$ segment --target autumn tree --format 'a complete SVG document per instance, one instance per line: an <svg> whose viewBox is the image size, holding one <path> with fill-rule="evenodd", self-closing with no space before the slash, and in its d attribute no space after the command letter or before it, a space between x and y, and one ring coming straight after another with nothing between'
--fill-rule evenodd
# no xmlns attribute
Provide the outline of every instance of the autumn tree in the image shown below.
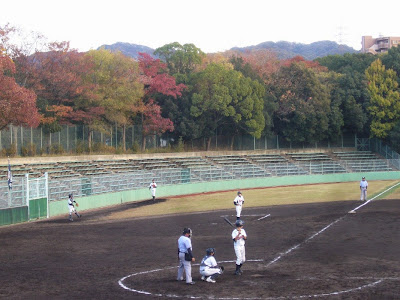
<svg viewBox="0 0 400 300"><path fill-rule="evenodd" d="M36 96L34 92L18 85L13 77L15 73L15 66L11 58L5 55L0 50L0 130L2 130L10 125L36 127L39 125L40 116L36 107Z"/></svg>
<svg viewBox="0 0 400 300"><path fill-rule="evenodd" d="M371 127L371 136L385 139L393 128L400 117L400 95L398 89L398 85L396 73L394 70L385 68L380 59L376 59L366 71L366 76L368 80L368 89L371 98L368 110L372 118Z"/></svg>
<svg viewBox="0 0 400 300"><path fill-rule="evenodd" d="M115 53L104 49L92 50L86 54L86 58L90 60L93 66L93 73L86 77L92 84L96 86L95 93L100 104L104 111L105 120L110 124L116 124L122 128L122 147L125 152L126 148L126 127L132 123L133 119L136 115L142 109L143 85L140 81L139 66L137 62L119 52ZM97 129L103 129L102 126L101 122L97 122Z"/></svg>
<svg viewBox="0 0 400 300"><path fill-rule="evenodd" d="M146 144L146 136L153 134L161 134L167 131L173 131L174 127L171 120L162 116L162 110L160 106L157 102L157 99L167 97L175 100L182 95L182 91L186 88L184 84L176 84L175 78L167 73L167 65L159 59L155 59L145 53L139 53L139 64L142 74L141 81L144 85L145 92L143 100L144 108L141 115L142 131L142 150L145 150Z"/></svg>

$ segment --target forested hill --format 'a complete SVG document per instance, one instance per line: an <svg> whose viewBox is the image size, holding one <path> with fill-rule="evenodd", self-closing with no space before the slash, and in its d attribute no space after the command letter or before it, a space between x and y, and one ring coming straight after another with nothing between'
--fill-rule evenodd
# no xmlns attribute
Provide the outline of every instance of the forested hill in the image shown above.
<svg viewBox="0 0 400 300"><path fill-rule="evenodd" d="M347 53L356 53L358 51L346 45L340 45L332 41L321 41L308 44L294 43L283 41L278 42L264 42L257 45L239 48L238 46L231 49L232 50L242 52L263 49L274 51L279 59L285 59L297 56L301 56L308 60L312 60L316 58L337 54L341 55ZM102 45L105 49L109 49L113 51L120 51L124 54L137 59L139 51L153 55L154 49L146 46L127 43L119 42L111 45Z"/></svg>
<svg viewBox="0 0 400 300"><path fill-rule="evenodd" d="M154 49L151 48L146 46L134 44L119 42L118 42L111 45L103 45L98 48L104 48L113 51L119 51L123 53L125 55L129 57L137 58L139 52L146 53L153 56Z"/></svg>
<svg viewBox="0 0 400 300"><path fill-rule="evenodd" d="M254 46L250 46L241 48L236 47L231 49L234 50L243 52L246 51L250 51L254 50L267 49L272 51L276 53L279 59L286 59L291 58L297 56L301 56L307 60L312 60L316 58L337 54L341 55L347 53L357 53L358 51L346 45L340 45L335 42L331 41L322 41L316 42L309 44L293 43L284 41L278 42L264 42Z"/></svg>

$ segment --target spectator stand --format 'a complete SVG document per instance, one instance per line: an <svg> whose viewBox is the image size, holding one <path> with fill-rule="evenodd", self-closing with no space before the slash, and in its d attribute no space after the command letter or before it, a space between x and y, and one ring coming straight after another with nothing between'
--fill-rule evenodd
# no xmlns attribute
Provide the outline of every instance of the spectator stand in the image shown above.
<svg viewBox="0 0 400 300"><path fill-rule="evenodd" d="M339 173L343 173L347 171L339 162L335 161L326 153L286 153L290 160L294 161L297 166L305 171L309 174L324 174Z"/></svg>
<svg viewBox="0 0 400 300"><path fill-rule="evenodd" d="M394 169L389 166L389 161L385 159L380 158L379 156L374 153L370 151L349 151L345 152L333 152L333 154L341 163L348 171L355 172L363 172L386 171L391 171Z"/></svg>
<svg viewBox="0 0 400 300"><path fill-rule="evenodd" d="M303 175L308 173L301 169L291 162L286 158L279 154L252 154L247 156L247 158L259 165L271 175L275 176Z"/></svg>

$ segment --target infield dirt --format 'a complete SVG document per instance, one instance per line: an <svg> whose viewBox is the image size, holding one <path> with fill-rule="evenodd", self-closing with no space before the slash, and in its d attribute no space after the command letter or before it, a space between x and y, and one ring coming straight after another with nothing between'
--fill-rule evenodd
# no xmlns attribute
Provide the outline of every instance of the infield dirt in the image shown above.
<svg viewBox="0 0 400 300"><path fill-rule="evenodd" d="M297 299L304 297L310 298L317 296L327 299L400 299L400 243L399 200L374 200L354 214L347 214L350 210L359 205L359 201L349 201L243 208L243 218L248 236L246 247L247 262L243 266L244 275L240 276L233 275L235 254L230 236L233 229L221 217L226 216L234 222L234 208L226 210L123 219L103 219L108 215L123 209L155 205L150 201L93 211L84 213L82 218L70 223L65 217L0 228L1 249L0 297L6 299L158 299L181 298L218 299ZM197 260L191 269L196 284L192 286L176 281L177 261L177 240L185 226L193 229L193 251ZM216 258L225 268L225 272L214 284L201 281L198 264L209 246L216 248ZM257 220L269 213L269 218Z"/></svg>

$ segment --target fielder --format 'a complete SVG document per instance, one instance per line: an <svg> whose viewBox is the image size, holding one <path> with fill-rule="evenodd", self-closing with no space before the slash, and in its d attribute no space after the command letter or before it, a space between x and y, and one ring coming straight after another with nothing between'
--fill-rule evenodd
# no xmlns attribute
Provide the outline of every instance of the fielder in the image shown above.
<svg viewBox="0 0 400 300"><path fill-rule="evenodd" d="M209 248L207 249L206 250L206 255L202 260L200 266L200 274L202 275L201 279L207 282L214 283L216 282L216 278L223 273L224 267L222 266L218 266L217 262L214 256L215 254L215 249L213 248Z"/></svg>
<svg viewBox="0 0 400 300"><path fill-rule="evenodd" d="M240 219L242 208L244 201L244 197L243 197L241 192L239 191L238 190L237 195L233 202L236 207L236 219L239 220L241 220Z"/></svg>
<svg viewBox="0 0 400 300"><path fill-rule="evenodd" d="M75 213L79 219L81 216L77 211L75 207L75 205L79 206L77 202L74 200L72 192L71 194L70 192L68 200L69 216L69 221L73 221L72 214L73 213ZM74 202L76 204L74 205Z"/></svg>
<svg viewBox="0 0 400 300"><path fill-rule="evenodd" d="M237 229L234 229L232 233L232 237L234 244L234 248L237 259L236 260L236 269L234 274L237 275L242 275L242 271L241 268L243 264L246 260L245 255L245 240L247 240L247 235L244 229L243 228L244 222L241 220L237 220L235 224L236 228Z"/></svg>
<svg viewBox="0 0 400 300"><path fill-rule="evenodd" d="M368 183L365 178L366 177L362 177L362 180L360 182L360 190L361 192L360 201L367 201L367 193Z"/></svg>
<svg viewBox="0 0 400 300"><path fill-rule="evenodd" d="M195 260L192 253L192 245L191 241L192 231L190 228L184 228L182 235L178 240L178 255L179 263L177 279L179 281L183 281L183 271L186 275L186 284L190 284L192 285L196 283L192 281L191 270L191 262L194 262Z"/></svg>
<svg viewBox="0 0 400 300"><path fill-rule="evenodd" d="M155 200L157 185L155 182L154 178L149 186L149 190L151 190L151 194L152 194L153 201L155 201Z"/></svg>

